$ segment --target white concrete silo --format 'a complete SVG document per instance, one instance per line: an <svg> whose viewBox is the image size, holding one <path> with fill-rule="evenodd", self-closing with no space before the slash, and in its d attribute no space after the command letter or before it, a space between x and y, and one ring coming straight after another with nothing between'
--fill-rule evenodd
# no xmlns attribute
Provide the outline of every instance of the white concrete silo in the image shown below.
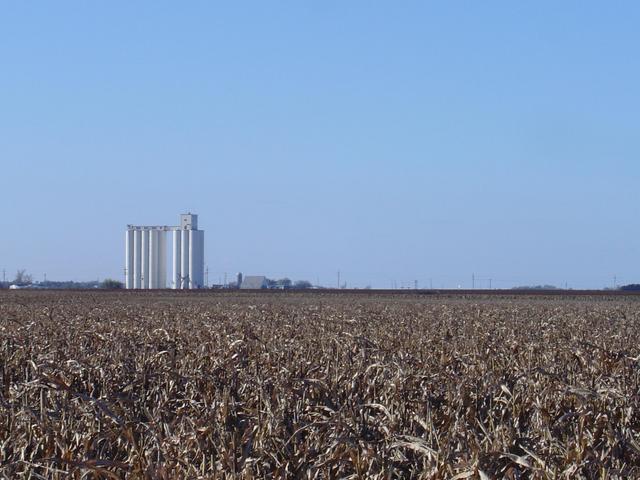
<svg viewBox="0 0 640 480"><path fill-rule="evenodd" d="M204 287L204 241L204 232L200 230L190 230L190 244L189 253L190 277L189 288L194 289L198 289Z"/></svg>
<svg viewBox="0 0 640 480"><path fill-rule="evenodd" d="M126 232L125 239L125 256L126 266L125 287L128 289L132 289L134 284L133 280L134 278L134 273L133 269L134 261L134 230L128 228Z"/></svg>
<svg viewBox="0 0 640 480"><path fill-rule="evenodd" d="M172 231L173 245L173 254L172 259L173 267L172 288L177 289L181 288L181 235L181 231L176 229Z"/></svg>
<svg viewBox="0 0 640 480"><path fill-rule="evenodd" d="M189 288L190 274L189 249L190 251L190 236L191 230L183 229L180 231L181 235L181 266L180 289L185 289Z"/></svg>
<svg viewBox="0 0 640 480"><path fill-rule="evenodd" d="M154 289L158 288L158 283L159 278L158 271L159 247L158 242L158 230L148 230L149 238L149 277L148 284L147 288Z"/></svg>
<svg viewBox="0 0 640 480"><path fill-rule="evenodd" d="M159 257L158 255L159 267L158 272L159 280L157 288L165 289L167 281L167 265L166 234L166 230L159 230L158 233Z"/></svg>
<svg viewBox="0 0 640 480"><path fill-rule="evenodd" d="M142 246L141 261L142 259L141 268L141 289L149 289L149 278L150 268L149 243L150 231L146 228L141 231L142 233Z"/></svg>
<svg viewBox="0 0 640 480"><path fill-rule="evenodd" d="M138 229L133 231L134 237L134 249L133 256L134 254L133 267L133 288L136 289L142 288L142 281L141 283L142 275L142 231Z"/></svg>

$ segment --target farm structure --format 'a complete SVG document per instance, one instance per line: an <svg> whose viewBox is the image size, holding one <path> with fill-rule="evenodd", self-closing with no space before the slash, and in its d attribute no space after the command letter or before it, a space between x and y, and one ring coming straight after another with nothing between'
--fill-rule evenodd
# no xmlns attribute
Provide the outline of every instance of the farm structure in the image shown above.
<svg viewBox="0 0 640 480"><path fill-rule="evenodd" d="M204 231L198 230L197 215L188 213L180 215L180 226L144 226L128 225L126 230L125 251L125 273L127 289L162 289L167 288L167 232L172 232L172 268L171 289L198 289L204 287Z"/></svg>
<svg viewBox="0 0 640 480"><path fill-rule="evenodd" d="M239 288L245 290L253 290L264 289L268 288L267 278L264 276L246 276L243 280L241 277L241 281L238 284Z"/></svg>

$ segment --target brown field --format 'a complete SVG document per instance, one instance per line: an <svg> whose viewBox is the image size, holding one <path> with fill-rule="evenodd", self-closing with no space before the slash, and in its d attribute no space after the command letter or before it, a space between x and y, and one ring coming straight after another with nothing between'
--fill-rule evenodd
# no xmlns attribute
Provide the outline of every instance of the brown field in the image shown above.
<svg viewBox="0 0 640 480"><path fill-rule="evenodd" d="M288 293L173 293L0 291L0 478L381 478L461 479L466 478L640 478L640 297L487 296Z"/></svg>

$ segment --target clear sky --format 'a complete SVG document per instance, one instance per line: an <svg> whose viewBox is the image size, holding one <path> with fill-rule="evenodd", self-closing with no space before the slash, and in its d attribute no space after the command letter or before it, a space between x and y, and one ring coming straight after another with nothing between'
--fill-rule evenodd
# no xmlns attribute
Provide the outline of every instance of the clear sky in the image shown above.
<svg viewBox="0 0 640 480"><path fill-rule="evenodd" d="M179 212L198 212L206 237L206 262L211 283L237 271L336 284L338 269L349 286L403 286L469 287L474 273L479 285L499 287L544 283L580 288L610 286L616 274L619 283L640 282L640 221L637 190L640 177L640 3L636 1L430 2L323 1L150 2L3 2L0 6L0 266L11 279L18 268L26 268L37 279L123 278L125 224L176 224Z"/></svg>

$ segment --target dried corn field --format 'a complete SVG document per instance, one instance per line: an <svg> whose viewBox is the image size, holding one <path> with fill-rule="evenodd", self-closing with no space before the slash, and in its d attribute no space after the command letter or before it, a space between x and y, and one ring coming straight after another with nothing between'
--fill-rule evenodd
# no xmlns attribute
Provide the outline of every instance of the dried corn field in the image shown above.
<svg viewBox="0 0 640 480"><path fill-rule="evenodd" d="M1 478L318 478L548 479L557 478L640 478L640 299L633 297L452 297L404 295L185 293L73 292L0 292L1 363L0 470Z"/></svg>

